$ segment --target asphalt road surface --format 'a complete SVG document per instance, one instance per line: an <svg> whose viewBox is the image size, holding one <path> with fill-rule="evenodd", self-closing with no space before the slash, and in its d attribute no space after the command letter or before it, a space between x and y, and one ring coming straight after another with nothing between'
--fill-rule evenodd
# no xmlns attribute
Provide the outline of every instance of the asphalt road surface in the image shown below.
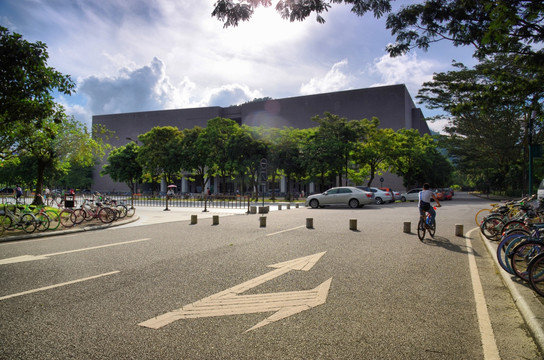
<svg viewBox="0 0 544 360"><path fill-rule="evenodd" d="M436 359L538 359L542 358L479 236L473 229L475 212L490 202L463 194L456 194L453 201L446 201L438 211L436 236L421 243L415 233L418 216L416 203L373 205L353 210L345 208L308 209L304 208L276 211L266 214L266 227L261 227L260 215L221 216L219 225L213 225L210 217L191 225L188 219L140 226L131 226L0 244L0 359ZM455 224L463 224L466 236L455 236ZM403 233L403 223L410 221L413 233ZM356 230L350 230L350 219L358 221ZM308 219L313 219L313 228L307 228Z"/></svg>

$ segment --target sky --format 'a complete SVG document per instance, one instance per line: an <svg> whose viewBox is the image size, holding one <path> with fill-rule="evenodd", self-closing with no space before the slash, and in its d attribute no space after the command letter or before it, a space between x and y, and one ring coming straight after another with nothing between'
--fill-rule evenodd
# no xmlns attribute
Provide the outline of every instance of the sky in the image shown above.
<svg viewBox="0 0 544 360"><path fill-rule="evenodd" d="M236 27L223 28L223 23L211 16L215 0L1 0L0 5L0 25L32 42L40 41L46 44L49 56L48 65L71 77L76 84L76 92L71 96L57 96L56 100L65 107L67 114L90 126L93 115L199 107L236 105L261 97L281 98L405 83L415 103L418 91L424 82L432 80L433 73L451 71L453 59L469 65L474 63L471 48L457 48L447 41L434 44L427 52L417 49L402 57L391 58L384 48L395 40L385 26L385 18L377 19L370 13L361 18L350 12L350 6L337 4L324 14L325 24L316 23L314 14L301 23L283 20L273 8L258 8L251 20ZM439 131L444 124L439 121L428 124L432 130ZM419 105L427 118L438 114ZM396 8L413 1L397 0L392 4Z"/></svg>

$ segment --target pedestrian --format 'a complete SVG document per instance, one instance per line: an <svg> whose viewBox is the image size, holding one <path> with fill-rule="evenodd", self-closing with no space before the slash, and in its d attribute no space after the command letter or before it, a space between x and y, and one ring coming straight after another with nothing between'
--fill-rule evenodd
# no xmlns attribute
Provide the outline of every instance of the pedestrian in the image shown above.
<svg viewBox="0 0 544 360"><path fill-rule="evenodd" d="M50 189L46 186L45 190L44 191L44 199L47 200L49 198L50 194Z"/></svg>
<svg viewBox="0 0 544 360"><path fill-rule="evenodd" d="M23 194L22 188L17 183L15 190L14 189L16 200L16 202L19 203L20 199Z"/></svg>

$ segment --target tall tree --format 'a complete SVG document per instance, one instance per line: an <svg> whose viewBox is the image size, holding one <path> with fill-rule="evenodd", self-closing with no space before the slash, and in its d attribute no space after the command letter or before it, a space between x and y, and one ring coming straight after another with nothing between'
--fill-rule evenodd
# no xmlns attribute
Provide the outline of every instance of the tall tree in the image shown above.
<svg viewBox="0 0 544 360"><path fill-rule="evenodd" d="M444 143L460 170L470 179L481 187L491 186L503 190L510 188L512 183L520 189L525 182L528 142L532 134L532 142L543 142L542 123L536 123L531 131L529 124L534 110L541 117L543 105L536 101L536 107L533 99L542 97L542 77L521 67L516 67L516 57L505 56L482 62L472 70L459 63L453 63L457 71L435 74L432 82L425 83L417 98L432 108L443 108L451 124L445 129L450 139Z"/></svg>
<svg viewBox="0 0 544 360"><path fill-rule="evenodd" d="M212 164L213 162L212 171L220 176L222 184L222 188L226 190L226 179L232 175L233 171L233 166L231 154L233 152L232 148L236 143L236 136L240 136L240 126L233 120L225 118L217 117L212 119L208 120L207 125L203 132L201 140L209 150L209 157Z"/></svg>
<svg viewBox="0 0 544 360"><path fill-rule="evenodd" d="M64 75L47 65L48 55L46 45L41 42L31 43L23 39L21 35L16 33L10 33L8 29L0 26L0 157L5 158L20 150L20 138L17 138L17 129L22 127L29 129L40 129L45 121L62 122L65 118L63 108L53 100L56 92L70 95L75 86L69 76Z"/></svg>
<svg viewBox="0 0 544 360"><path fill-rule="evenodd" d="M131 189L131 193L134 193L135 189L135 185L139 182L142 176L143 170L137 159L139 147L133 140L126 145L112 150L108 156L107 160L107 164L104 165L100 175L108 175L115 181L124 183Z"/></svg>
<svg viewBox="0 0 544 360"><path fill-rule="evenodd" d="M137 160L142 166L145 172L149 173L152 178L162 177L167 182L171 182L174 176L180 172L181 168L181 160L180 155L182 148L183 132L176 127L168 126L163 127L156 127L144 134L139 135L138 138L142 143L137 155Z"/></svg>
<svg viewBox="0 0 544 360"><path fill-rule="evenodd" d="M282 18L292 21L302 21L315 12L317 21L321 23L325 22L321 14L329 10L333 4L344 4L352 6L351 11L359 17L371 12L378 18L389 12L386 25L396 37L396 42L386 47L392 56L403 54L416 47L426 49L434 42L445 40L451 41L456 46L472 45L476 48L475 54L480 58L493 54L518 54L530 56L530 62L543 64L544 56L541 45L544 40L544 6L541 0L420 0L402 7L396 13L391 13L393 0L328 0L296 1L280 0L276 2L275 8ZM273 0L218 0L214 5L212 15L223 21L225 27L238 25L240 21L248 21L258 6L270 7Z"/></svg>
<svg viewBox="0 0 544 360"><path fill-rule="evenodd" d="M193 128L183 130L183 136L181 144L181 151L179 154L180 164L180 168L184 170L195 174L200 181L201 191L204 191L211 175L211 170L213 166L210 159L209 153L208 143L204 135L204 129L200 127L196 126Z"/></svg>

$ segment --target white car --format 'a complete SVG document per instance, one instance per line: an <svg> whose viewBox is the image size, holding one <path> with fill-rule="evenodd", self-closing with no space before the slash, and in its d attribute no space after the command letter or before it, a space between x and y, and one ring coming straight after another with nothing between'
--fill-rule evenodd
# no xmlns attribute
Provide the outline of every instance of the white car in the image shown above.
<svg viewBox="0 0 544 360"><path fill-rule="evenodd" d="M317 208L330 205L346 205L352 208L363 207L364 205L373 203L372 193L353 187L334 187L320 194L316 194L308 196L304 205L307 207Z"/></svg>
<svg viewBox="0 0 544 360"><path fill-rule="evenodd" d="M376 204L380 204L394 202L392 193L388 191L384 191L374 187L369 187L359 186L356 188L358 188L362 190L372 192L374 195L374 200Z"/></svg>
<svg viewBox="0 0 544 360"><path fill-rule="evenodd" d="M402 193L401 196L401 200L402 202L411 201L419 201L419 194L422 190L422 188L414 188L416 189L412 189L405 193Z"/></svg>

